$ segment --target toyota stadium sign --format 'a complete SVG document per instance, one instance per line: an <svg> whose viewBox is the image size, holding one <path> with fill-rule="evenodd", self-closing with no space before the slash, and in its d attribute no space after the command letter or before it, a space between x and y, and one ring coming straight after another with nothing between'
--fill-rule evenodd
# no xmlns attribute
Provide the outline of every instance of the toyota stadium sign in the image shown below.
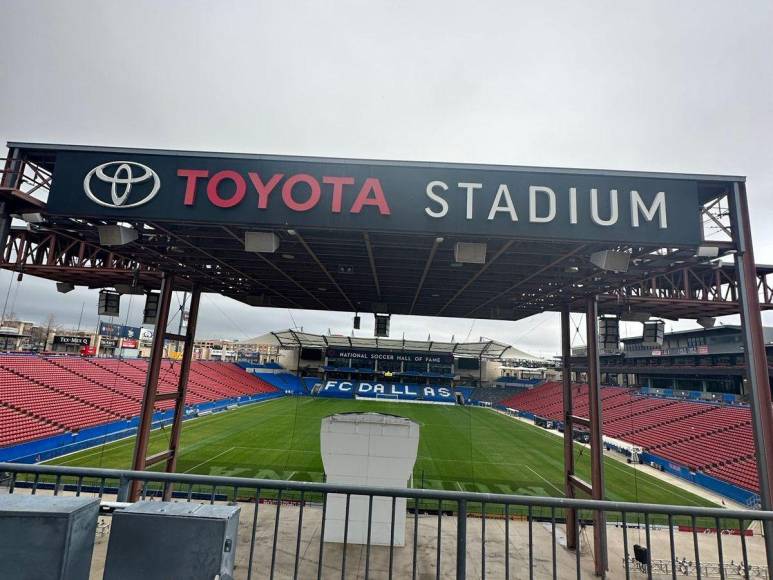
<svg viewBox="0 0 773 580"><path fill-rule="evenodd" d="M543 169L496 166L286 157L66 148L57 151L54 178L47 209L54 214L165 221L185 221L272 227L309 227L479 235L574 240L693 245L701 243L699 214L702 186L717 186L717 179L680 175Z"/></svg>

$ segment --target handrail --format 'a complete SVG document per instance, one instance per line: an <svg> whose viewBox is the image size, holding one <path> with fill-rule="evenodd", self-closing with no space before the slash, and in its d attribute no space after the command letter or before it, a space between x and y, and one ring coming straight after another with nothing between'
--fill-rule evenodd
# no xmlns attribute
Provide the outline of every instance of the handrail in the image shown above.
<svg viewBox="0 0 773 580"><path fill-rule="evenodd" d="M32 465L13 463L0 463L0 472L47 475L178 483L232 488L237 487L291 491L300 491L325 494L330 493L448 501L560 508L573 508L581 510L600 510L610 512L641 513L750 520L773 520L773 511L717 508L693 506L676 506L672 505L534 496L384 487L357 485L343 485L324 483L233 477L96 468L47 465Z"/></svg>

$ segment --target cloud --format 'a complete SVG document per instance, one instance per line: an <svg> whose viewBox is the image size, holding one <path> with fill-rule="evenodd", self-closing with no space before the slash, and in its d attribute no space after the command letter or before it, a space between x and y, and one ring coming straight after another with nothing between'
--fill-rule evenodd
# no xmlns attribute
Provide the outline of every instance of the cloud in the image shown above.
<svg viewBox="0 0 773 580"><path fill-rule="evenodd" d="M493 3L423 2L406 7L392 2L326 2L198 3L140 0L119 4L110 3L9 0L0 23L0 34L8 48L1 66L0 123L5 137L15 140L186 149L668 171L747 175L757 261L773 263L773 157L766 143L773 128L772 3L761 0L733 3L712 0L673 3L661 0L624 6L599 0L580 3ZM294 324L316 331L351 332L351 314L252 309L224 298L208 297L202 304L200 335L239 338ZM557 316L548 313L519 323L394 317L392 336L455 338L489 336L535 352L558 352ZM9 304L21 316L41 320L51 311L66 324L87 326L96 325L96 293L78 290L66 295L56 294L51 283L26 277L18 293L9 295ZM140 308L136 298L126 320L136 325ZM0 275L0 292L8 289L9 273Z"/></svg>

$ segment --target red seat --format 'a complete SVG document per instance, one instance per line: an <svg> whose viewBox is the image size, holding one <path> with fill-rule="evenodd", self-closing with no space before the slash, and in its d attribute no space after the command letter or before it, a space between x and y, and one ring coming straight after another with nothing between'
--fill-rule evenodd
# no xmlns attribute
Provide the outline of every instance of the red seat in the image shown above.
<svg viewBox="0 0 773 580"><path fill-rule="evenodd" d="M148 361L137 359L110 359L55 356L0 355L0 446L7 445L60 433L68 430L73 431L138 415L140 410L147 370ZM201 403L277 391L278 389L232 363L195 361L191 364L186 393L186 404ZM180 362L163 360L159 379L159 393L176 392L180 370ZM174 400L157 401L156 408L162 410L174 408Z"/></svg>
<svg viewBox="0 0 773 580"><path fill-rule="evenodd" d="M748 407L725 407L717 404L681 401L640 395L630 389L606 386L601 388L603 428L604 435L632 443L666 459L709 474L752 491L758 491L750 411ZM561 382L549 382L501 401L505 406L554 420L563 420L563 390ZM575 383L572 387L574 415L587 417L589 405L588 385Z"/></svg>

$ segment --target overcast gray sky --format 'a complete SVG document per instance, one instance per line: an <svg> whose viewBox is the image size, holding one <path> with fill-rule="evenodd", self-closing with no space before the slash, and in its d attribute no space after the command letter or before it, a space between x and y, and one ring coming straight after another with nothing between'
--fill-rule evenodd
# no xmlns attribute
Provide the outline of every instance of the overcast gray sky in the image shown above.
<svg viewBox="0 0 773 580"><path fill-rule="evenodd" d="M707 0L486 2L314 1L61 1L5 0L0 27L0 139L83 144L308 155L735 174L747 175L757 262L773 262L773 65L773 4L768 0L721 1ZM557 319L551 313L516 323L394 317L391 335L443 339L488 336L534 352L553 353L558 349ZM21 317L41 320L54 311L59 322L76 325L85 300L84 326L96 325L96 299L93 292L56 293L52 283L27 277L18 289L6 271L0 274L0 300ZM252 309L218 296L204 299L198 335L241 338L292 325L289 311ZM307 330L351 332L350 315L294 311L291 317ZM141 306L134 302L128 320L136 322ZM630 324L624 332L635 333L641 326ZM373 332L370 318L361 334Z"/></svg>

